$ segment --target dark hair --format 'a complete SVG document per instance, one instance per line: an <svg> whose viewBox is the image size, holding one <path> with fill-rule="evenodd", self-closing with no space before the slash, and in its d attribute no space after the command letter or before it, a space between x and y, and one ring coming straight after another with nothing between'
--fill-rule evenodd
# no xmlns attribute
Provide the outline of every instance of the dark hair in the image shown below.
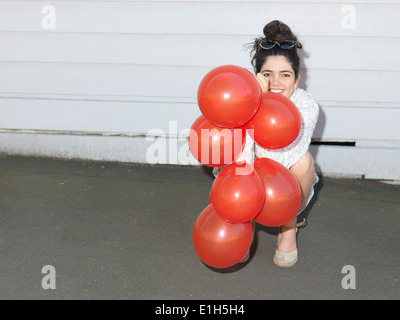
<svg viewBox="0 0 400 320"><path fill-rule="evenodd" d="M249 45L252 50L250 54L252 58L251 62L253 66L256 73L259 73L268 56L283 56L287 58L291 65L295 73L296 80L299 74L300 66L300 61L299 57L297 53L297 49L301 49L302 45L297 41L297 37L293 34L291 30L287 25L280 21L274 20L267 24L263 29L264 37L256 38L254 42ZM296 45L290 49L283 49L277 45L273 49L266 50L260 47L260 43L265 40L269 40L278 42L286 40L295 41Z"/></svg>

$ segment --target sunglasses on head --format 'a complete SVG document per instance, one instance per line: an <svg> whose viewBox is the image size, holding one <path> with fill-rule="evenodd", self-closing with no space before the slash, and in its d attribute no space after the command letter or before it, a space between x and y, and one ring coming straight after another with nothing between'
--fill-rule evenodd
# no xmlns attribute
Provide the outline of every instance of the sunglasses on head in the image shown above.
<svg viewBox="0 0 400 320"><path fill-rule="evenodd" d="M280 48L285 49L290 49L296 46L296 41L286 40L278 42L279 41L266 40L262 40L259 45L262 49L268 50L274 48L277 44Z"/></svg>

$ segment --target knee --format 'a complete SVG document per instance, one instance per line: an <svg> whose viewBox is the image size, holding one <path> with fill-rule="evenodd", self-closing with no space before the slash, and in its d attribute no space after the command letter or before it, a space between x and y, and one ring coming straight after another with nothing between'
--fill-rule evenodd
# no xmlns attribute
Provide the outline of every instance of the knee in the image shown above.
<svg viewBox="0 0 400 320"><path fill-rule="evenodd" d="M313 157L309 151L307 151L307 152L291 169L299 173L307 174L310 173L310 174L315 172L315 162Z"/></svg>
<svg viewBox="0 0 400 320"><path fill-rule="evenodd" d="M303 158L304 158L305 163L305 167L308 172L315 172L315 162L313 157L309 151L308 151Z"/></svg>

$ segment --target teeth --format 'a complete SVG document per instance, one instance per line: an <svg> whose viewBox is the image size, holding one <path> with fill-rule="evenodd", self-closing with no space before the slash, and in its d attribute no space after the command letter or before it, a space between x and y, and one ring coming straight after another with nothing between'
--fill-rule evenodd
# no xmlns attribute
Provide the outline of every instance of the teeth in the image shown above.
<svg viewBox="0 0 400 320"><path fill-rule="evenodd" d="M270 90L271 92L276 93L281 93L284 91L282 90Z"/></svg>

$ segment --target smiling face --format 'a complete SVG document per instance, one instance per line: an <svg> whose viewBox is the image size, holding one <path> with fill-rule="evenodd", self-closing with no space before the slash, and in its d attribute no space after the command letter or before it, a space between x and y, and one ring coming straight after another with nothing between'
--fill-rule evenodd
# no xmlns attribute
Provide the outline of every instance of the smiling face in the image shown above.
<svg viewBox="0 0 400 320"><path fill-rule="evenodd" d="M260 72L269 82L269 91L276 93L280 93L288 98L290 98L297 87L300 80L300 76L299 74L296 80L295 73L290 63L285 56L268 56L263 64Z"/></svg>

